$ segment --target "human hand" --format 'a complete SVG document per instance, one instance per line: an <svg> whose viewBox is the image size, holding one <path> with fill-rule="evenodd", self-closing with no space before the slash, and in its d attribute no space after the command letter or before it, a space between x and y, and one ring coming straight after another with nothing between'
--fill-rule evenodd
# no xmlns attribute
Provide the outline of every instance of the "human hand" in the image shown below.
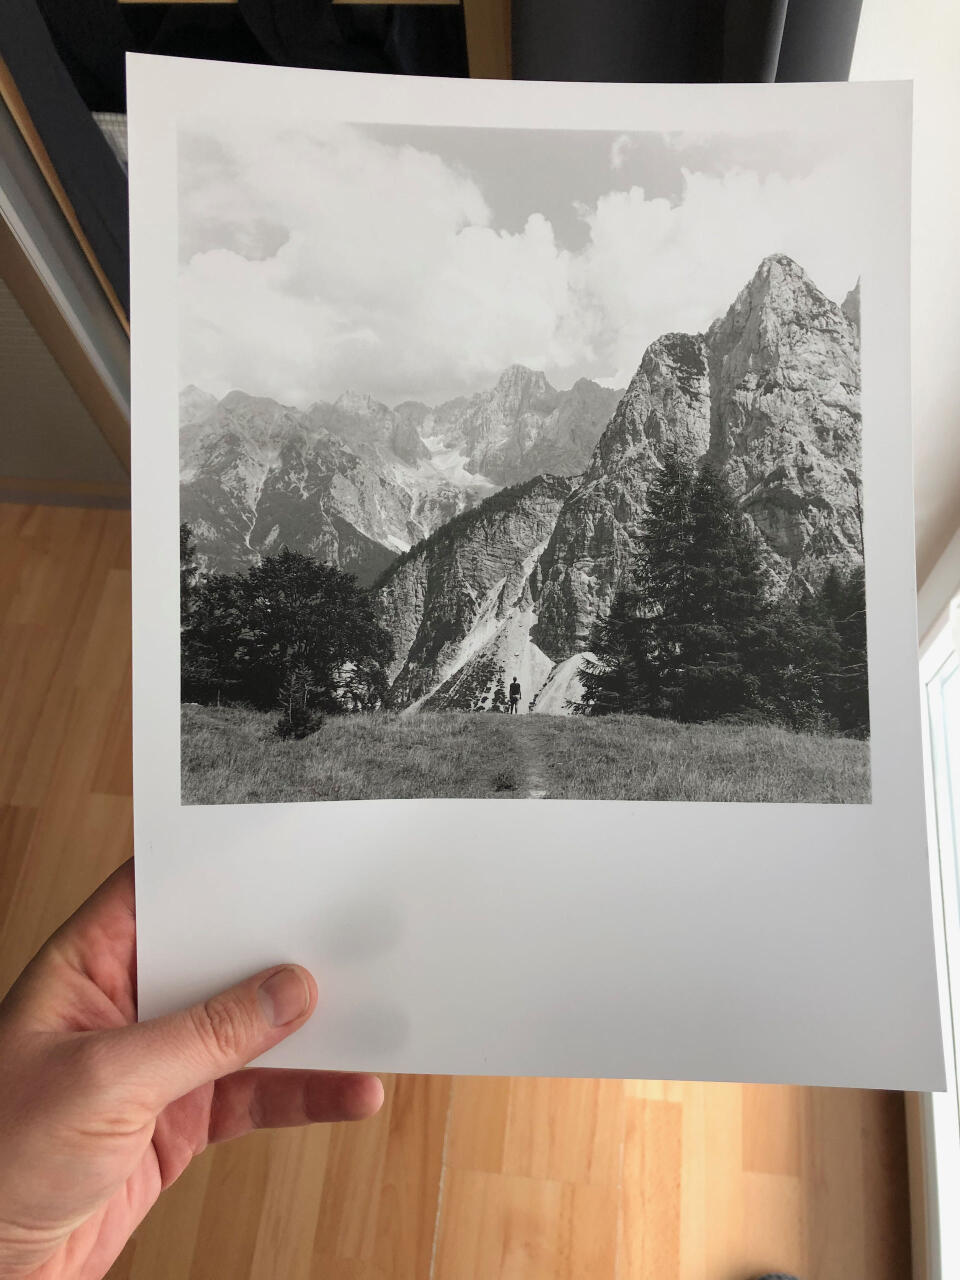
<svg viewBox="0 0 960 1280"><path fill-rule="evenodd" d="M42 947L0 1006L0 1276L55 1280L100 1280L159 1194L209 1144L262 1128L362 1118L375 1114L383 1099L382 1085L375 1076L329 1072L239 1068L301 1028L316 1006L317 986L308 971L294 966L274 966L201 1005L137 1025L133 863L128 861Z"/></svg>

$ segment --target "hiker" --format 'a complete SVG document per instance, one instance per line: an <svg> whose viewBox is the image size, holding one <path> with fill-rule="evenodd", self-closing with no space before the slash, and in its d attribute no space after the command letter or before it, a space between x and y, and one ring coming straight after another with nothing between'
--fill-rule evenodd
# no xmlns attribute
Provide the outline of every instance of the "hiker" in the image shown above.
<svg viewBox="0 0 960 1280"><path fill-rule="evenodd" d="M515 675L509 687L509 697L510 709L509 713L513 715L518 714L518 707L521 696L521 688L516 675Z"/></svg>

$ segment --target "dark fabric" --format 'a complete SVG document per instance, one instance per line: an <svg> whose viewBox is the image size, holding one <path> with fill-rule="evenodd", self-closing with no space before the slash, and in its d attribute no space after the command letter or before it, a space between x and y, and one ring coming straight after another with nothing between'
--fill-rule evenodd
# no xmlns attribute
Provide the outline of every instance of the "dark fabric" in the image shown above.
<svg viewBox="0 0 960 1280"><path fill-rule="evenodd" d="M393 73L462 77L468 74L465 32L462 8L450 6L388 5L334 6L327 0L239 0L239 11L269 60L278 64Z"/></svg>
<svg viewBox="0 0 960 1280"><path fill-rule="evenodd" d="M725 0L591 0L587 5L578 0L512 0L512 66L515 79L644 82L693 82L714 81L722 78Z"/></svg>
<svg viewBox="0 0 960 1280"><path fill-rule="evenodd" d="M780 81L839 81L848 79L853 55L862 4L862 0L791 0L787 12L776 78Z"/></svg>
<svg viewBox="0 0 960 1280"><path fill-rule="evenodd" d="M329 0L240 0L237 5L195 4L118 4L116 0L36 0L61 58L90 110L125 111L124 62L126 52L387 73L462 76L467 74L466 45L462 11L459 7L398 5L333 6Z"/></svg>
<svg viewBox="0 0 960 1280"><path fill-rule="evenodd" d="M592 0L588 6L581 0L513 0L513 75L517 79L666 82L808 80L844 80L848 76L862 0Z"/></svg>
<svg viewBox="0 0 960 1280"><path fill-rule="evenodd" d="M0 0L0 49L91 246L125 310L129 299L129 252L126 178L90 111L125 112L125 53L130 51L235 61L407 74L464 76L468 73L462 9L443 6L332 6L328 0L242 0L236 5L194 4L118 4L116 0Z"/></svg>
<svg viewBox="0 0 960 1280"><path fill-rule="evenodd" d="M727 0L725 15L721 80L728 82L769 82L775 80L789 0Z"/></svg>
<svg viewBox="0 0 960 1280"><path fill-rule="evenodd" d="M60 55L90 111L125 112L125 55L127 51L182 56L207 57L228 61L259 62L268 61L235 5L145 4L120 4L115 0L35 0Z"/></svg>
<svg viewBox="0 0 960 1280"><path fill-rule="evenodd" d="M88 111L125 111L124 56L129 51L247 62L408 74L466 76L467 57L462 8L447 6L386 5L332 6L329 0L240 0L237 5L187 4L118 4L116 0L0 0L0 54L6 61L93 250L125 307L129 296L126 177ZM683 82L846 79L849 70L862 0L588 0L513 0L513 66L516 79Z"/></svg>
<svg viewBox="0 0 960 1280"><path fill-rule="evenodd" d="M126 310L129 296L128 271L129 253L126 177L58 54L34 0L0 0L0 55L6 63L81 226L105 274Z"/></svg>

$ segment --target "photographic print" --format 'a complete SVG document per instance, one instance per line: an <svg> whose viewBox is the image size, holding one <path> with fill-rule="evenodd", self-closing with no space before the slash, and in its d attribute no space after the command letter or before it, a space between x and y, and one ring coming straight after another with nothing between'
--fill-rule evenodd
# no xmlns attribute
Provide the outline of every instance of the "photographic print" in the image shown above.
<svg viewBox="0 0 960 1280"><path fill-rule="evenodd" d="M912 528L909 363L910 88L902 85L599 85L420 79L131 56L128 71L132 240L134 768L139 1014L162 1015L287 957L318 974L325 997L314 1019L265 1059L268 1066L409 1072L746 1081L927 1089L943 1085L923 806Z"/></svg>
<svg viewBox="0 0 960 1280"><path fill-rule="evenodd" d="M859 224L848 194L862 170L847 141L806 133L640 132L262 122L234 114L180 126L177 138L179 229L182 794L184 804L430 798L869 803L871 791L864 525L872 506L862 475Z"/></svg>

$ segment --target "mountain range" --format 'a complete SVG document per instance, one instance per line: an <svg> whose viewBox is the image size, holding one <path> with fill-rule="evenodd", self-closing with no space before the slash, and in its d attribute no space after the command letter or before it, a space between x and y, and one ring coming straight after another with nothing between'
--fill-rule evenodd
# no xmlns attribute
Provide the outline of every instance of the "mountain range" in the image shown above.
<svg viewBox="0 0 960 1280"><path fill-rule="evenodd" d="M544 472L566 475L582 472L622 393L582 379L567 391L556 391L541 373L516 365L505 370L494 388L432 407L412 401L391 408L367 396L348 391L332 403L318 402L305 411L234 390L219 400L195 387L186 387L180 395L180 459L181 519L191 526L203 569L232 572L285 545L348 569L368 586L401 552L505 485L521 482Z"/></svg>
<svg viewBox="0 0 960 1280"><path fill-rule="evenodd" d="M581 476L556 480L549 477L501 492L394 562L380 582L379 595L385 623L395 636L396 656L391 675L398 703L439 707L491 706L501 685L516 674L533 709L561 711L579 698L578 676L594 621L608 610L619 581L637 556L648 487L668 446L677 448L694 464L709 461L721 469L760 538L771 595L806 590L821 581L831 565L849 566L862 560L859 285L839 305L827 298L799 266L784 254L767 257L727 311L702 334L667 333L650 345Z"/></svg>
<svg viewBox="0 0 960 1280"><path fill-rule="evenodd" d="M726 312L702 334L667 333L648 346L625 393L584 380L558 392L541 373L511 365L490 390L432 407L410 401L391 408L353 392L303 411L234 391L219 401L192 387L181 394L181 518L192 526L203 567L232 571L285 544L328 560L375 584L382 621L394 638L396 656L389 673L397 705L439 708L488 708L515 674L534 710L562 712L580 695L578 677L595 619L604 615L639 548L648 487L668 447L721 469L761 540L771 595L813 587L832 565L849 566L862 558L859 284L839 305L825 296L794 260L779 253L765 258Z"/></svg>

